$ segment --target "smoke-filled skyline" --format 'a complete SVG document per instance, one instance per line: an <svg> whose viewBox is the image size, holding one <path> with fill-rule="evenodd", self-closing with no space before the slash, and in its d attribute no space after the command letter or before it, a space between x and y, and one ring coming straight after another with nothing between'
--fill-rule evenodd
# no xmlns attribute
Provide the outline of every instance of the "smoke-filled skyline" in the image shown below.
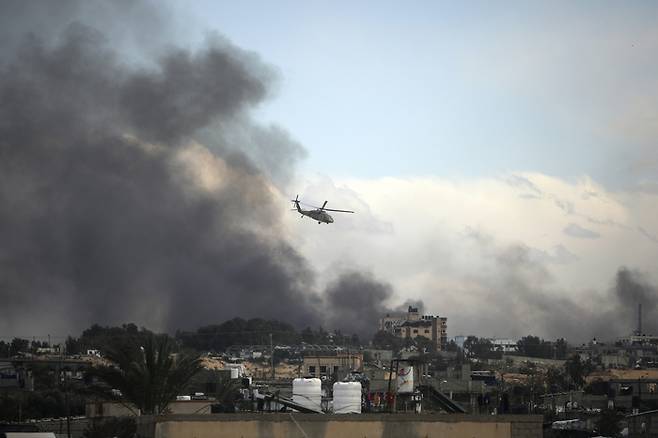
<svg viewBox="0 0 658 438"><path fill-rule="evenodd" d="M271 67L216 35L195 51L167 45L155 57L135 62L113 46L111 36L75 18L62 20L59 32L51 28L40 35L30 14L43 12L18 4L25 26L16 26L11 44L3 49L0 74L1 116L0 210L1 275L3 333L78 332L92 323L113 324L130 321L161 330L190 328L238 316L277 318L298 325L317 326L337 320L334 311L349 306L331 299L335 295L345 298L346 291L385 290L377 300L391 298L390 288L365 274L349 272L332 289L326 306L315 284L313 269L281 233L280 212L276 205L304 149L280 127L257 124L248 113L266 97L275 73ZM378 314L374 312L357 327L346 321L342 329L369 335L375 330ZM81 4L64 2L63 7L73 14ZM125 11L115 9L113 19L121 19ZM377 309L388 309L380 302Z"/></svg>
<svg viewBox="0 0 658 438"><path fill-rule="evenodd" d="M264 121L260 110L281 93L280 84L310 79L290 77L249 48L238 47L214 28L199 45L183 37L189 26L166 5L144 2L84 2L73 0L56 4L6 1L0 7L0 290L0 331L5 335L73 334L93 323L112 324L132 322L157 330L188 329L237 317L277 318L301 326L323 326L368 337L384 313L403 311L408 304L420 305L426 312L448 317L449 334L541 335L547 337L597 335L604 338L628 334L639 300L643 303L646 331L656 330L656 275L644 261L655 253L656 232L650 219L655 195L649 190L613 194L590 181L572 185L538 174L513 172L493 181L474 180L461 185L453 181L394 178L373 179L316 177L298 172L304 159L319 153L317 145L302 144L287 127ZM316 226L287 211L292 192L314 201L330 200L331 206L357 210L355 217L340 217L330 226ZM611 256L603 264L591 254L612 234L616 240L604 248ZM317 89L336 86L331 80L316 84ZM413 155L400 145L398 154Z"/></svg>

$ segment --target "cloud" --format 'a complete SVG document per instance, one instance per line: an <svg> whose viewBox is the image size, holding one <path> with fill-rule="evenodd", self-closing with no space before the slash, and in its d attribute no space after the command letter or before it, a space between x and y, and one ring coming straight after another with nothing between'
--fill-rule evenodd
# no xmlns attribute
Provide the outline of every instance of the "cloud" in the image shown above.
<svg viewBox="0 0 658 438"><path fill-rule="evenodd" d="M658 237L648 232L642 227L638 227L638 231L644 236L648 239L655 243L658 243Z"/></svg>
<svg viewBox="0 0 658 438"><path fill-rule="evenodd" d="M593 231L580 226L580 225L573 223L569 223L564 229L564 233L572 237L586 239L596 239L602 236L598 233Z"/></svg>
<svg viewBox="0 0 658 438"><path fill-rule="evenodd" d="M428 313L447 316L449 334L494 334L498 336L522 336L529 333L549 337L563 336L585 340L589 337L612 338L630 333L633 329L634 320L626 315L613 324L598 324L604 318L611 317L620 301L610 292L620 266L632 266L649 285L658 284L652 261L658 256L656 245L638 230L639 225L648 233L658 234L654 219L658 197L647 193L610 191L587 176L570 181L537 173L520 172L493 178L450 179L432 178L331 179L306 177L299 185L302 193L307 186L320 187L326 200L338 197L338 188L347 188L369 206L366 214L391 223L390 234L378 234L352 228L343 217L338 217L331 232L291 214L285 220L287 229L296 235L297 246L319 273L318 284L329 284L338 274L355 265L367 268L380 281L388 281L392 287L387 303L400 303L407 299L422 299ZM565 233L575 218L592 218L592 231L599 234L599 238L575 238ZM555 198L573 204L573 214L569 215L555 203ZM538 196L530 200L518 197L525 192ZM606 233L597 233L604 226ZM357 219L361 212L355 207Z"/></svg>

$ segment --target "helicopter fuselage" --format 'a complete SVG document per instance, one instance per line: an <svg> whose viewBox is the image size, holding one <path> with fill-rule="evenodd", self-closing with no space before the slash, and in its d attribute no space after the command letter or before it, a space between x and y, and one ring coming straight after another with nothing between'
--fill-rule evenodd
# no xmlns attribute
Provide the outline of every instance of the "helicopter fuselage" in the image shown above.
<svg viewBox="0 0 658 438"><path fill-rule="evenodd" d="M324 211L318 210L319 209L313 210L304 210L300 209L301 216L307 216L319 222L326 223L326 224L333 223L334 221L331 215L330 215Z"/></svg>

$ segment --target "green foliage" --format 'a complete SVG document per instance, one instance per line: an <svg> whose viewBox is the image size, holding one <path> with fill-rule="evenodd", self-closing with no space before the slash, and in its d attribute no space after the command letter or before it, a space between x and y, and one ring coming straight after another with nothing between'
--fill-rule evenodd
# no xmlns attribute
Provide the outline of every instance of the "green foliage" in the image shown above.
<svg viewBox="0 0 658 438"><path fill-rule="evenodd" d="M421 352L429 353L434 351L435 347L433 343L430 339L423 336L418 336L412 340L414 341L414 342L416 346L419 350Z"/></svg>
<svg viewBox="0 0 658 438"><path fill-rule="evenodd" d="M454 340L450 340L446 345L446 351L451 352L458 352L461 350L460 348Z"/></svg>
<svg viewBox="0 0 658 438"><path fill-rule="evenodd" d="M576 388L580 388L584 385L586 376L593 371L593 366L589 360L585 361L586 362L581 361L580 356L575 354L566 361L564 365L566 373L572 383Z"/></svg>
<svg viewBox="0 0 658 438"><path fill-rule="evenodd" d="M270 332L274 344L292 344L299 343L302 337L291 324L275 320L266 320L258 318L247 320L240 318L234 318L221 324L201 327L194 332L178 332L176 336L184 346L199 351L224 351L232 345L268 345Z"/></svg>
<svg viewBox="0 0 658 438"><path fill-rule="evenodd" d="M130 323L117 327L106 327L95 324L83 331L82 335L78 338L68 337L65 344L67 354L82 354L89 350L99 350L103 355L108 351L121 350L127 346L136 344L140 345L144 343L146 339L152 336L152 332L144 328L139 329L135 324Z"/></svg>
<svg viewBox="0 0 658 438"><path fill-rule="evenodd" d="M10 356L14 356L20 353L30 353L30 343L27 339L15 338L11 341L10 348Z"/></svg>
<svg viewBox="0 0 658 438"><path fill-rule="evenodd" d="M360 346L360 341L358 335L354 334L350 335L344 334L339 330L335 330L331 337L330 342L335 345L348 346ZM318 342L311 342L314 343L320 343Z"/></svg>
<svg viewBox="0 0 658 438"><path fill-rule="evenodd" d="M203 326L194 332L179 332L175 335L185 348L190 348L196 351L210 351L221 352L226 351L229 347L239 345L267 345L271 342L268 335L272 334L272 342L276 345L293 345L303 342L309 344L331 344L345 346L360 346L360 341L357 335L351 334L344 334L337 330L332 334L320 327L315 330L307 326L300 333L290 324L276 320L268 320L257 318L247 320L240 318L235 318L216 325Z"/></svg>
<svg viewBox="0 0 658 438"><path fill-rule="evenodd" d="M528 357L545 358L549 359L555 357L556 351L552 342L543 340L535 336L526 336L517 341L517 347L520 354ZM562 342L561 345L566 355L566 342Z"/></svg>
<svg viewBox="0 0 658 438"><path fill-rule="evenodd" d="M404 340L388 332L384 331L379 331L373 336L372 343L375 348L387 350L391 350L395 353L399 352L403 348L404 344Z"/></svg>
<svg viewBox="0 0 658 438"><path fill-rule="evenodd" d="M568 380L566 372L562 369L552 367L547 369L546 376L546 381L547 391L550 393L554 393L564 391L568 389Z"/></svg>
<svg viewBox="0 0 658 438"><path fill-rule="evenodd" d="M495 350L494 345L491 341L485 338L479 338L475 336L468 336L463 345L463 349L465 356L469 359L498 359L502 358L502 352Z"/></svg>
<svg viewBox="0 0 658 438"><path fill-rule="evenodd" d="M66 404L66 396L65 392L56 387L53 389L30 392L4 392L0 393L0 421L19 421L19 410L23 421L29 419L52 418L63 417L67 415ZM68 394L70 411L71 415L84 415L85 410L84 399L80 396L73 393Z"/></svg>
<svg viewBox="0 0 658 438"><path fill-rule="evenodd" d="M11 343L2 341L0 341L0 358L6 358L10 357L11 353Z"/></svg>
<svg viewBox="0 0 658 438"><path fill-rule="evenodd" d="M560 338L556 340L555 345L555 358L561 360L566 359L569 347L567 342L564 338Z"/></svg>
<svg viewBox="0 0 658 438"><path fill-rule="evenodd" d="M152 335L145 338L143 345L135 344L124 344L120 348L108 351L105 356L115 364L96 368L91 372L108 386L99 391L104 397L112 398L111 388L121 391L121 400L138 408L144 414L160 414L165 412L168 404L176 398L194 375L201 370L200 360L198 356L190 356L180 355L174 359L174 350L172 340L166 336L158 336Z"/></svg>
<svg viewBox="0 0 658 438"><path fill-rule="evenodd" d="M65 342L65 348L66 354L70 355L74 355L83 353L83 341L79 338L75 338L68 336Z"/></svg>

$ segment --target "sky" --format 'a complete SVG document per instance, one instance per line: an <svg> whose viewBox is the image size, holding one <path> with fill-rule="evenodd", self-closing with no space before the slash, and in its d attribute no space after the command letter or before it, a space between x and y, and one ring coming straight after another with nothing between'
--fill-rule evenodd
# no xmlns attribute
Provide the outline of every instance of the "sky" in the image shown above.
<svg viewBox="0 0 658 438"><path fill-rule="evenodd" d="M188 13L199 18L199 29L214 28L242 47L256 52L281 73L275 97L261 107L261 117L286 127L310 152L303 169L335 176L383 177L388 176L494 176L507 171L537 171L572 180L585 174L618 189L644 180L649 172L631 172L645 157L656 122L650 109L656 86L656 6L650 2L636 2L631 6L613 2L550 2L509 2L503 6L484 3L418 2L399 4L392 2L281 2L264 5L260 2L196 2Z"/></svg>
<svg viewBox="0 0 658 438"><path fill-rule="evenodd" d="M0 184L0 298L9 305L0 310L2 336L75 333L93 323L136 322L158 330L189 329L235 316L288 318L298 326L319 325L367 334L381 313L419 304L426 313L448 317L448 336L471 334L514 338L532 334L552 339L564 336L580 341L626 335L635 328L635 307L642 301L646 330L658 333L658 245L658 36L656 2L349 2L95 1L63 0L57 4L8 1L0 5L0 95L0 139ZM335 214L333 225L318 224L289 210L296 195L309 204L354 210L356 214ZM79 307L74 320L62 316Z"/></svg>
<svg viewBox="0 0 658 438"><path fill-rule="evenodd" d="M214 28L240 46L255 52L279 72L274 95L255 112L260 120L282 126L308 150L297 172L297 185L287 192L317 204L327 199L331 207L356 209L355 217L339 216L330 231L290 214L288 232L326 279L345 266L358 266L393 284L398 299L423 299L429 312L448 315L453 334L492 331L499 336L519 336L530 330L548 337L565 334L565 323L536 316L558 311L550 305L534 305L535 296L588 303L588 309L599 305L618 319L620 303L610 299L618 270L626 267L654 284L658 279L654 261L658 253L658 225L655 220L658 182L658 152L654 143L658 132L658 31L655 26L658 10L654 2L509 2L504 4L439 2L328 2L227 2L197 2L190 11L203 29ZM494 320L502 315L481 315L487 303L507 302L507 294L523 299L512 313L518 323L508 325ZM521 258L539 272L505 273L496 258L517 249ZM606 335L613 337L632 331L633 320L625 319ZM595 335L593 327L573 328L585 336ZM518 279L521 275L524 283L519 291L513 291ZM504 313L504 304L492 306Z"/></svg>

